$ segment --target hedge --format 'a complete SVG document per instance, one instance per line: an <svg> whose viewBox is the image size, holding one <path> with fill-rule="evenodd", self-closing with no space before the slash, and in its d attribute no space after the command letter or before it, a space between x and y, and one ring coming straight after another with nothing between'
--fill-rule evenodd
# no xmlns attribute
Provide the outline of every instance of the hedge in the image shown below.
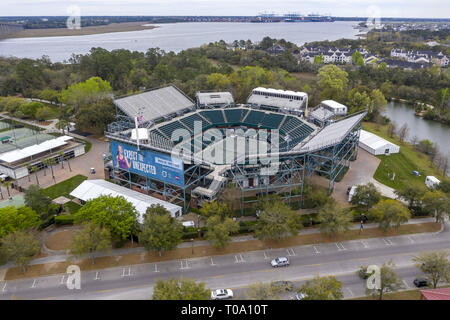
<svg viewBox="0 0 450 320"><path fill-rule="evenodd" d="M55 217L54 221L56 225L72 225L74 222L74 216L72 215L60 215Z"/></svg>

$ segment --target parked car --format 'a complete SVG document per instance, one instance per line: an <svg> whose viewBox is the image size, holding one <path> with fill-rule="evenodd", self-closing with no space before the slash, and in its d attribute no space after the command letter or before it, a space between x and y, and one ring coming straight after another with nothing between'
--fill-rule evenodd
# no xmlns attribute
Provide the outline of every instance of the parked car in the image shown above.
<svg viewBox="0 0 450 320"><path fill-rule="evenodd" d="M288 291L292 291L294 286L293 282L289 281L274 281L276 282L272 282L272 287L278 288L281 290Z"/></svg>
<svg viewBox="0 0 450 320"><path fill-rule="evenodd" d="M429 280L425 278L416 278L413 283L414 283L415 286L420 288L421 287L428 286L429 284Z"/></svg>
<svg viewBox="0 0 450 320"><path fill-rule="evenodd" d="M0 181L3 181L1 182L9 180L9 176L5 174L0 174Z"/></svg>
<svg viewBox="0 0 450 320"><path fill-rule="evenodd" d="M233 293L231 289L219 289L211 291L211 299L214 300L230 299L233 298Z"/></svg>
<svg viewBox="0 0 450 320"><path fill-rule="evenodd" d="M91 174L95 174L96 173L95 168L90 168L90 172Z"/></svg>
<svg viewBox="0 0 450 320"><path fill-rule="evenodd" d="M301 292L297 294L291 299L296 300L302 300L307 297L307 295L303 293L301 293Z"/></svg>
<svg viewBox="0 0 450 320"><path fill-rule="evenodd" d="M273 267L277 268L275 267L289 266L289 262L288 258L284 257L280 257L273 259L271 262L272 267Z"/></svg>
<svg viewBox="0 0 450 320"><path fill-rule="evenodd" d="M360 278L362 279L366 279L372 274L367 272L367 267L363 266L361 266L360 270L358 272Z"/></svg>

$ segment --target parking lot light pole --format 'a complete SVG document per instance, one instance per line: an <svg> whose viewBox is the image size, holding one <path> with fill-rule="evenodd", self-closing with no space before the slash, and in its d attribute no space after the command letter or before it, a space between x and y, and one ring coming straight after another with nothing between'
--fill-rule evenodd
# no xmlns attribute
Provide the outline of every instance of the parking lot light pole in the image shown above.
<svg viewBox="0 0 450 320"><path fill-rule="evenodd" d="M192 248L192 256L194 253L194 240L195 239L191 238Z"/></svg>

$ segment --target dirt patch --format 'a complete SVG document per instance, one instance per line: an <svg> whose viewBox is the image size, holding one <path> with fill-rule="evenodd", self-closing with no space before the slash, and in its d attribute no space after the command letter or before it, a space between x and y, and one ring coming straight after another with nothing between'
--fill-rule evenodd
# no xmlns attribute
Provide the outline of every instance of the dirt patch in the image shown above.
<svg viewBox="0 0 450 320"><path fill-rule="evenodd" d="M70 243L74 234L75 230L65 230L53 234L48 238L45 244L48 249L53 250L66 250L70 247Z"/></svg>
<svg viewBox="0 0 450 320"><path fill-rule="evenodd" d="M30 265L27 269L25 275L21 267L9 268L5 276L5 280L11 280L23 278L36 277L53 274L64 273L68 266L75 263L84 271L130 265L180 259L187 259L199 257L221 255L243 252L261 250L268 248L280 248L299 245L313 244L331 242L378 237L393 236L416 233L429 232L435 232L440 230L441 225L434 223L423 223L421 224L411 224L401 226L398 230L392 229L385 233L377 228L372 228L366 229L361 233L357 230L350 230L344 235L339 235L331 237L320 234L301 235L278 242L272 241L264 241L254 240L238 242L232 242L226 249L216 249L211 246L200 246L192 248L180 248L166 252L159 256L158 252L151 252L131 254L119 256L108 256L96 258L94 266L90 259L78 260L78 262L71 261L48 264L36 265Z"/></svg>

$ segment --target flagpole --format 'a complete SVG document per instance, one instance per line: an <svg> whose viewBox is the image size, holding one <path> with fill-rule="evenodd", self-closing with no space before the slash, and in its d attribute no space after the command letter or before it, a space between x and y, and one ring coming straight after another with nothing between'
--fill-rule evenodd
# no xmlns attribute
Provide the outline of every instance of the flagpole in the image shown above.
<svg viewBox="0 0 450 320"><path fill-rule="evenodd" d="M135 117L135 123L136 131L137 147L139 153L140 149L139 140L138 127L139 127L138 124L138 119L139 118Z"/></svg>

